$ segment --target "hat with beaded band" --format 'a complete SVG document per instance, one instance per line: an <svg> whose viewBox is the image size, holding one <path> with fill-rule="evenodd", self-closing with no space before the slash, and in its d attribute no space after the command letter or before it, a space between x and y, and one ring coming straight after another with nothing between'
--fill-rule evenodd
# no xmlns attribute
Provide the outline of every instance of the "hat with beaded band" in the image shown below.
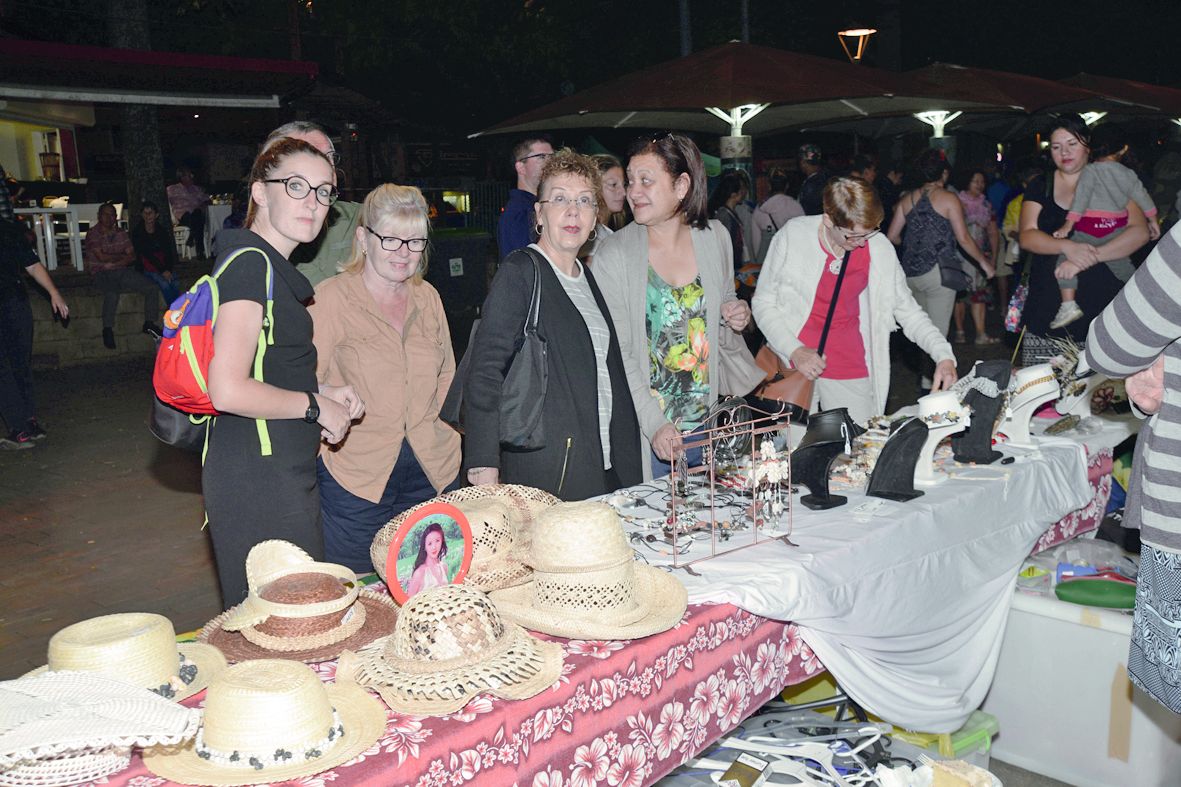
<svg viewBox="0 0 1181 787"><path fill-rule="evenodd" d="M531 581L513 588L493 591L489 595L504 617L530 630L568 638L621 640L640 638L667 630L679 623L687 608L687 591L678 579L670 574L637 561L625 537L618 514L606 503L585 501L558 504L542 513L534 530L529 564L534 568Z"/></svg>
<svg viewBox="0 0 1181 787"><path fill-rule="evenodd" d="M485 693L508 699L524 699L535 696L560 678L564 655L561 645L536 639L520 627L503 621L485 594L464 585L451 585L419 591L404 606L393 634L381 647L373 646L361 652L342 654L336 674L377 692L392 710L419 715L439 716L459 711L474 697Z"/></svg>
<svg viewBox="0 0 1181 787"><path fill-rule="evenodd" d="M352 682L340 682L325 686L311 668L298 662L278 659L246 661L229 667L211 684L206 698L203 720L195 740L181 748L147 751L143 760L151 773L182 784L224 787L280 782L318 774L351 760L377 742L385 728L386 714L379 701Z"/></svg>
<svg viewBox="0 0 1181 787"><path fill-rule="evenodd" d="M148 689L168 699L183 700L203 690L214 676L226 666L226 659L215 646L201 643L177 643L174 627L169 618L153 613L118 613L84 620L61 629L51 637L48 646L48 664L28 674L33 675L47 671L77 671L98 673Z"/></svg>

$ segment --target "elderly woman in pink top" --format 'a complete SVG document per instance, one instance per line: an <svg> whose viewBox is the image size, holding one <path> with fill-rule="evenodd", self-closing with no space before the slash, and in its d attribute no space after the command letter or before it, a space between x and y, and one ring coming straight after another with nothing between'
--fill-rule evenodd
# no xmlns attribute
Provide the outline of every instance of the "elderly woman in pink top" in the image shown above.
<svg viewBox="0 0 1181 787"><path fill-rule="evenodd" d="M936 361L933 390L944 390L956 380L956 364L949 344L911 294L892 244L879 232L884 213L875 190L861 178L843 177L829 181L823 192L823 214L792 219L772 240L752 303L755 317L770 346L780 358L816 382L812 411L845 407L854 421L863 425L873 416L883 414L890 380L889 335L897 326ZM836 298L836 307L823 355L816 350L843 266L848 266Z"/></svg>

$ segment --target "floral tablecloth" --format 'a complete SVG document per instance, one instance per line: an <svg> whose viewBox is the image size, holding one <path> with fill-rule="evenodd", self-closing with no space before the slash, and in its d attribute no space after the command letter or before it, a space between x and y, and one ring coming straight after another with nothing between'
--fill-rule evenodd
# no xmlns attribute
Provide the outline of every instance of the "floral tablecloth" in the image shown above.
<svg viewBox="0 0 1181 787"><path fill-rule="evenodd" d="M1058 545L1078 536L1095 532L1103 519L1111 493L1113 456L1112 448L1106 447L1094 449L1087 445L1087 470L1088 480L1094 493L1092 498L1088 504L1068 514L1053 525L1040 536L1031 553L1035 554Z"/></svg>
<svg viewBox="0 0 1181 787"><path fill-rule="evenodd" d="M427 718L388 712L387 730L378 743L356 759L323 774L283 784L323 787L330 785L529 787L638 787L652 783L692 757L781 691L824 670L794 625L767 620L729 605L691 605L681 624L668 632L632 642L560 640L567 655L561 679L533 699L515 702L478 697L462 712L445 718ZM149 773L137 755L129 770L96 783L148 787L170 783ZM334 678L335 661L318 665L322 678Z"/></svg>

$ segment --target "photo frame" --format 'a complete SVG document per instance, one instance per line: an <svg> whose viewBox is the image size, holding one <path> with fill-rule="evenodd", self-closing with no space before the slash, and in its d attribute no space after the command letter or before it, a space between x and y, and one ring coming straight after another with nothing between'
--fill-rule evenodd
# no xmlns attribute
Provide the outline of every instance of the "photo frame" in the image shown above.
<svg viewBox="0 0 1181 787"><path fill-rule="evenodd" d="M460 584L467 574L472 560L473 538L469 522L464 514L453 504L439 502L422 507L406 518L391 540L386 563L387 586L391 595L400 606L421 590L449 584Z"/></svg>

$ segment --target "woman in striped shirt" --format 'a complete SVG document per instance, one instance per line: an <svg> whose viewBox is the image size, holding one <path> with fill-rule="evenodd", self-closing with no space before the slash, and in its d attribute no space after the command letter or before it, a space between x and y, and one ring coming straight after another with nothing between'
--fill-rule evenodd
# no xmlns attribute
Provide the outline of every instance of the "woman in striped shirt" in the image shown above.
<svg viewBox="0 0 1181 787"><path fill-rule="evenodd" d="M1116 377L1127 377L1127 392L1141 412L1149 416L1137 441L1124 524L1141 530L1142 552L1128 670L1133 682L1174 712L1181 713L1181 225L1177 225L1155 248L1148 259L1090 327L1086 348L1086 362L1091 369Z"/></svg>

